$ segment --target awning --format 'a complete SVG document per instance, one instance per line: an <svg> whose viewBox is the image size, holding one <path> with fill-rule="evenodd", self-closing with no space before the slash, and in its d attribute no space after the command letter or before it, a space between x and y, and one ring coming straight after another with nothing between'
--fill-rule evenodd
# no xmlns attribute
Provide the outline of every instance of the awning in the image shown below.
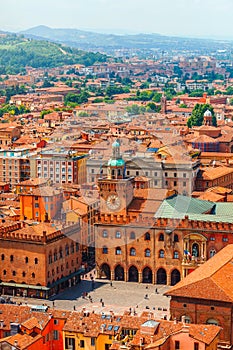
<svg viewBox="0 0 233 350"><path fill-rule="evenodd" d="M26 284L10 283L6 282L2 282L1 281L0 286L5 287L12 287L19 288L30 289L39 290L48 291L50 288L43 286L39 286Z"/></svg>

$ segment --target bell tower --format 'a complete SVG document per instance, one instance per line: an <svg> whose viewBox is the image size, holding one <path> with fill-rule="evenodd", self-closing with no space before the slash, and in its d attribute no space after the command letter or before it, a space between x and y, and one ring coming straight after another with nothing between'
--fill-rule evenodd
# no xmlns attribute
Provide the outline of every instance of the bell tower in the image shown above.
<svg viewBox="0 0 233 350"><path fill-rule="evenodd" d="M102 214L107 213L113 213L126 214L128 205L130 204L133 198L134 184L134 177L126 177L126 171L125 162L120 152L120 140L115 140L112 145L112 154L107 164L107 177L98 179L98 183L100 194L100 211Z"/></svg>
<svg viewBox="0 0 233 350"><path fill-rule="evenodd" d="M117 139L112 145L112 155L109 161L108 162L107 175L108 179L124 179L125 177L125 162L122 158L121 154L120 153L120 143Z"/></svg>

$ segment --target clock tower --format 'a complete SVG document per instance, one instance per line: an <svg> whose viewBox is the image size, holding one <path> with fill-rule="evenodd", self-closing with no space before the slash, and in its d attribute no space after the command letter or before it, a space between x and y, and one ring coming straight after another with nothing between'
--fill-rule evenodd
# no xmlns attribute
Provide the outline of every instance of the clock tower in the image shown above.
<svg viewBox="0 0 233 350"><path fill-rule="evenodd" d="M103 215L104 213L108 214L110 213L115 214L127 214L127 208L133 199L134 179L133 177L126 177L125 172L125 162L122 157L120 153L120 143L117 139L112 145L112 155L107 165L107 176L103 178L98 179L98 183L100 194L100 211Z"/></svg>

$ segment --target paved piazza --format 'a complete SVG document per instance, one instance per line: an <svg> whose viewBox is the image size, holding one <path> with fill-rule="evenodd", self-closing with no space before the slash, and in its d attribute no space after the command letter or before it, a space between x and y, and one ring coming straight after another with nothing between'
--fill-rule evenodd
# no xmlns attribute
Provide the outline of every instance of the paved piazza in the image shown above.
<svg viewBox="0 0 233 350"><path fill-rule="evenodd" d="M93 283L90 278L90 275L86 275L86 278L82 279L80 283L73 287L68 289L61 293L47 300L23 298L13 298L17 303L21 302L23 304L27 303L28 305L37 304L45 304L51 307L62 309L81 311L83 307L88 311L92 311L94 310L99 313L103 312L107 313L111 310L115 313L121 313L131 308L131 311L139 314L144 310L151 311L154 313L154 317L160 319L166 316L169 320L169 306L170 298L162 295L162 294L170 288L164 285L156 285L127 282L113 281L111 286L111 282L107 280L94 280L94 289L92 290ZM87 293L87 297L83 295Z"/></svg>

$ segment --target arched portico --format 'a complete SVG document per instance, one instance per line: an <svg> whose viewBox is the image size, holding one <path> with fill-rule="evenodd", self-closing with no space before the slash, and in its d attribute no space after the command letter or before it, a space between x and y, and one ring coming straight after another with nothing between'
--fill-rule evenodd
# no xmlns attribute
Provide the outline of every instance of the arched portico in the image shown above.
<svg viewBox="0 0 233 350"><path fill-rule="evenodd" d="M129 268L128 275L128 281L131 282L138 282L138 278L139 274L138 273L138 269L133 265Z"/></svg>

